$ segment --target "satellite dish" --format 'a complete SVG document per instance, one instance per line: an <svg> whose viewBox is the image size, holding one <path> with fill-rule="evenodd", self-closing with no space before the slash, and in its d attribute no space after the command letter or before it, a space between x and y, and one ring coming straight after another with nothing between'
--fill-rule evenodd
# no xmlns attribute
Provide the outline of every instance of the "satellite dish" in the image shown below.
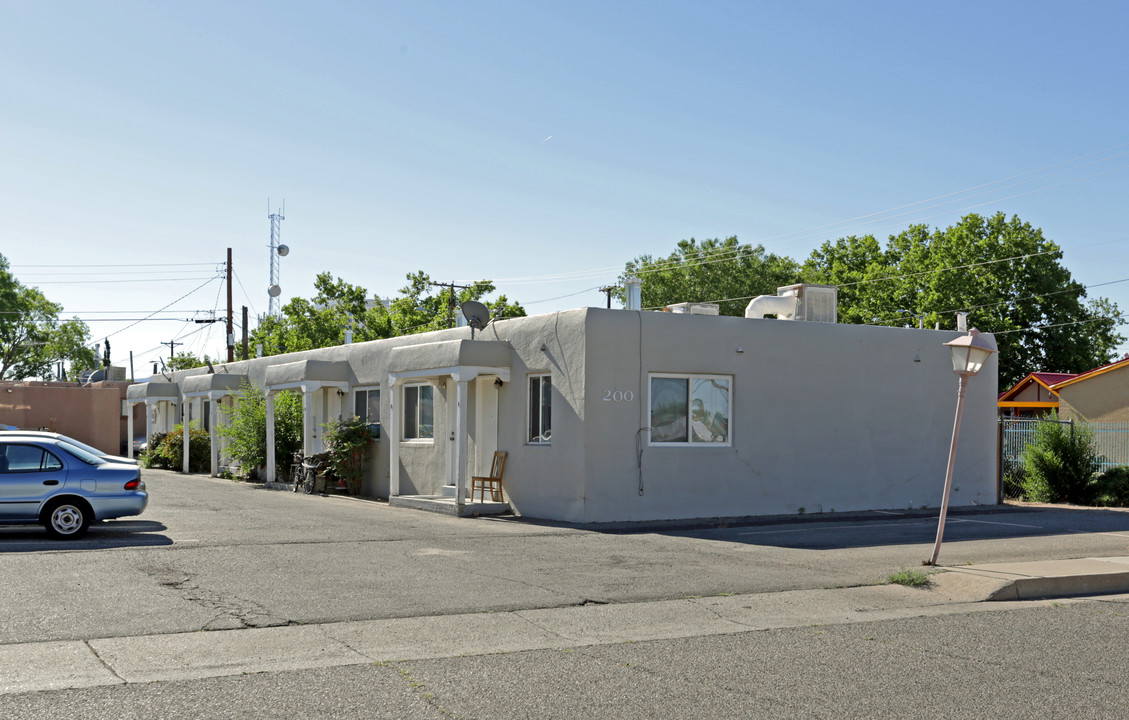
<svg viewBox="0 0 1129 720"><path fill-rule="evenodd" d="M277 254L283 258L289 254L289 250L288 246L284 244L280 244L277 248Z"/></svg>
<svg viewBox="0 0 1129 720"><path fill-rule="evenodd" d="M275 298L279 297L281 293L281 289L279 285L276 284L269 287L268 289L268 293L270 297Z"/></svg>
<svg viewBox="0 0 1129 720"><path fill-rule="evenodd" d="M482 303L475 301L466 301L459 306L470 327L480 330L484 329L491 319L488 308Z"/></svg>

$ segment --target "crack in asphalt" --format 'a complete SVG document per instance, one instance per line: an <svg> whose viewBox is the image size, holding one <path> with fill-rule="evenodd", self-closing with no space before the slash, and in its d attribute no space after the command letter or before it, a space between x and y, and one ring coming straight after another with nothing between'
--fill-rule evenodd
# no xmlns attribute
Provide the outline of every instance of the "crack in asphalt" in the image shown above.
<svg viewBox="0 0 1129 720"><path fill-rule="evenodd" d="M193 581L193 576L166 566L141 568L142 570L160 585L175 591L186 601L216 613L213 618L202 626L200 630L213 630L232 629L230 624L235 623L241 628L251 628L279 626L288 624L287 620L275 617L270 611L255 602L234 596L226 597L219 593L202 588Z"/></svg>

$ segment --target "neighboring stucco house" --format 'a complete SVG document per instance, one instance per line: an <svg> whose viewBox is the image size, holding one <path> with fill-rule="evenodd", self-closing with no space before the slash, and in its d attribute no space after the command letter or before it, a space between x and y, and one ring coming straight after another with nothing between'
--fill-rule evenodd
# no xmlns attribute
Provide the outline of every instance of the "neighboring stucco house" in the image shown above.
<svg viewBox="0 0 1129 720"><path fill-rule="evenodd" d="M1054 384L1052 388L1059 398L1059 416L1064 419L1073 419L1094 422L1129 422L1129 358L1121 360L1072 377Z"/></svg>
<svg viewBox="0 0 1129 720"><path fill-rule="evenodd" d="M997 405L1002 416L1039 418L1056 411L1061 419L1083 420L1090 422L1129 422L1129 357L1120 360L1080 374L1058 373L1031 373L998 397Z"/></svg>
<svg viewBox="0 0 1129 720"><path fill-rule="evenodd" d="M205 368L171 373L168 379L198 419L207 399L214 429L216 405L243 376L272 394L290 390L304 394L306 452L321 449L321 423L355 412L383 425L371 455L363 494L379 497L451 494L465 503L470 475L487 473L494 450L509 452L503 489L514 509L525 516L573 522L659 520L937 506L941 499L958 386L945 342L959 336L956 332L780 320L588 308L495 321L473 335L468 327L217 365L211 381ZM996 504L996 362L994 356L968 388L951 503L955 505ZM167 383L132 389L131 402L167 403ZM267 464L270 478L286 464L278 457Z"/></svg>
<svg viewBox="0 0 1129 720"><path fill-rule="evenodd" d="M1020 418L1038 418L1059 410L1059 394L1052 389L1056 384L1075 378L1076 374L1035 372L1029 374L1009 389L999 395L997 403L1000 416Z"/></svg>

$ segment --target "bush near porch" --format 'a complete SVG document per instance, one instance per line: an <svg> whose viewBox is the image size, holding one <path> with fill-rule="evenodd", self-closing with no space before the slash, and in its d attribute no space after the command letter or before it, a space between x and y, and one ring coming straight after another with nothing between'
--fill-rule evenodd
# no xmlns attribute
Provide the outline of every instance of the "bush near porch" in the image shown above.
<svg viewBox="0 0 1129 720"><path fill-rule="evenodd" d="M147 450L139 458L140 464L144 467L181 471L183 467L183 424L177 424L171 432L154 434L150 439ZM211 445L209 433L193 424L189 428L189 473L208 473L211 468Z"/></svg>
<svg viewBox="0 0 1129 720"><path fill-rule="evenodd" d="M232 406L220 408L226 419L219 427L217 432L228 441L227 451L230 456L241 468L241 476L246 478L259 468L266 465L266 393L251 382L244 380ZM287 467L291 457L302 449L302 400L300 394L288 391L279 393L274 397L275 457L280 468Z"/></svg>
<svg viewBox="0 0 1129 720"><path fill-rule="evenodd" d="M326 423L324 437L333 474L346 481L350 495L360 495L367 456L367 451L374 441L367 421L355 416L348 419Z"/></svg>

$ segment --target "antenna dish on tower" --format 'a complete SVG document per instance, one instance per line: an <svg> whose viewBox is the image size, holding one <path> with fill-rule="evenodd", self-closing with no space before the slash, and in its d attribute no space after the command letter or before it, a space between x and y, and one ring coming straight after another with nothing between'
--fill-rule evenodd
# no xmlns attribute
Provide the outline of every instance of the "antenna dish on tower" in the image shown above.
<svg viewBox="0 0 1129 720"><path fill-rule="evenodd" d="M271 298L275 298L279 297L281 293L281 289L279 285L275 284L268 287L268 293Z"/></svg>
<svg viewBox="0 0 1129 720"><path fill-rule="evenodd" d="M480 330L484 329L491 319L488 308L480 302L468 300L464 302L460 305L460 310L466 319L468 324L471 328Z"/></svg>
<svg viewBox="0 0 1129 720"><path fill-rule="evenodd" d="M284 257L289 254L289 250L288 246L284 244L280 244L277 248L277 255Z"/></svg>

